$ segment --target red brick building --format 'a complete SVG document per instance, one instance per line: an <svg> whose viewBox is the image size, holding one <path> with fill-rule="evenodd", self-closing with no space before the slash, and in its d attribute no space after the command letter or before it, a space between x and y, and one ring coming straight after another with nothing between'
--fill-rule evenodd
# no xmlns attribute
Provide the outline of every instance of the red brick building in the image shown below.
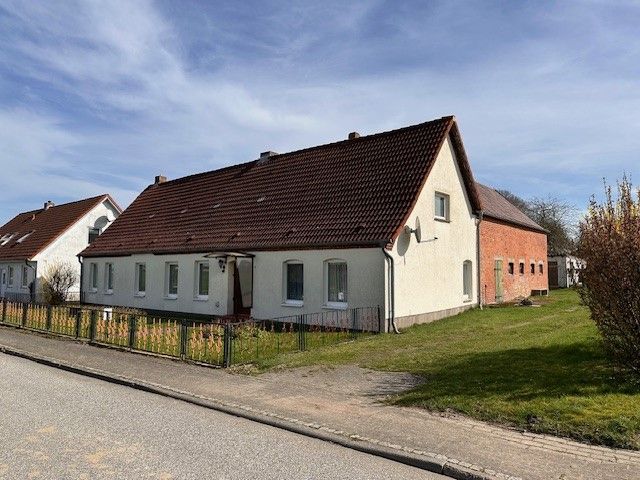
<svg viewBox="0 0 640 480"><path fill-rule="evenodd" d="M482 207L483 216L480 225L479 241L481 301L485 304L507 302L548 291L547 258L547 232L494 189L480 184L476 184Z"/></svg>

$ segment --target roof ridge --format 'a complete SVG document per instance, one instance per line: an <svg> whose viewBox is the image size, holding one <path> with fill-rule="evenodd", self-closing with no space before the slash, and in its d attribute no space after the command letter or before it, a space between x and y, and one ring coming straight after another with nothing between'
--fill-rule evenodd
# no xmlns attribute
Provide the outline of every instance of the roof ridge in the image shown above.
<svg viewBox="0 0 640 480"><path fill-rule="evenodd" d="M448 121L455 121L455 115L449 115L416 124L385 131L364 135L354 139L345 139L281 153L271 155L269 159L269 164L280 158L295 154L306 153L318 149L335 146L342 144L352 144L355 142L361 142L415 129L439 122ZM168 184L173 184L194 179L200 176L204 176L216 173L220 173L234 168L251 167L258 164L259 159L248 161L226 166L221 168L193 174L163 182L158 186L164 186ZM154 187L154 184L149 185Z"/></svg>

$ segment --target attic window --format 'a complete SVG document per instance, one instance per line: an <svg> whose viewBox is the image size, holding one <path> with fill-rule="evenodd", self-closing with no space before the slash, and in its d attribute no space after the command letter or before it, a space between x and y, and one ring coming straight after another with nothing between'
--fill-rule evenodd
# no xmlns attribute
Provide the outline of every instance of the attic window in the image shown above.
<svg viewBox="0 0 640 480"><path fill-rule="evenodd" d="M216 209L220 207L221 205L222 204L218 203L214 205L213 208L214 209Z"/></svg>
<svg viewBox="0 0 640 480"><path fill-rule="evenodd" d="M16 234L4 234L0 240L0 246L6 245L14 236Z"/></svg>
<svg viewBox="0 0 640 480"><path fill-rule="evenodd" d="M29 237L35 231L31 231L21 237L15 242L17 243L21 243Z"/></svg>
<svg viewBox="0 0 640 480"><path fill-rule="evenodd" d="M260 196L257 200L258 203L262 202L266 199L265 198L263 195L261 198Z"/></svg>
<svg viewBox="0 0 640 480"><path fill-rule="evenodd" d="M180 211L182 212L179 213L183 214L187 212L189 210L186 208Z"/></svg>

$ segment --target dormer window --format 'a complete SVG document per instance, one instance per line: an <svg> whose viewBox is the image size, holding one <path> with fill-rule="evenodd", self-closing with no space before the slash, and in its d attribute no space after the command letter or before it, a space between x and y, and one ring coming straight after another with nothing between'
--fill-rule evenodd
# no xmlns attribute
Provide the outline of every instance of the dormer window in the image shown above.
<svg viewBox="0 0 640 480"><path fill-rule="evenodd" d="M16 234L4 234L0 239L0 246L6 245L14 236Z"/></svg>
<svg viewBox="0 0 640 480"><path fill-rule="evenodd" d="M15 242L19 244L26 240L30 235L34 233L34 231L31 231L29 232L18 239L18 240Z"/></svg>

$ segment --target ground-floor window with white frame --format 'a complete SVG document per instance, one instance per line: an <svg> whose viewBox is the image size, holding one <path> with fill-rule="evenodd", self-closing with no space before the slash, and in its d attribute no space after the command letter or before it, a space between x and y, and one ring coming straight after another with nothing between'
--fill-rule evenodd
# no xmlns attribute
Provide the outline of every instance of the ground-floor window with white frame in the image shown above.
<svg viewBox="0 0 640 480"><path fill-rule="evenodd" d="M471 300L472 292L472 263L469 259L463 262L463 294L464 300Z"/></svg>
<svg viewBox="0 0 640 480"><path fill-rule="evenodd" d="M347 263L339 260L327 261L326 268L327 288L326 286L327 295L326 299L329 306L345 306L348 300Z"/></svg>
<svg viewBox="0 0 640 480"><path fill-rule="evenodd" d="M195 298L203 300L208 299L209 291L209 261L198 261L195 268L196 274L196 287Z"/></svg>

